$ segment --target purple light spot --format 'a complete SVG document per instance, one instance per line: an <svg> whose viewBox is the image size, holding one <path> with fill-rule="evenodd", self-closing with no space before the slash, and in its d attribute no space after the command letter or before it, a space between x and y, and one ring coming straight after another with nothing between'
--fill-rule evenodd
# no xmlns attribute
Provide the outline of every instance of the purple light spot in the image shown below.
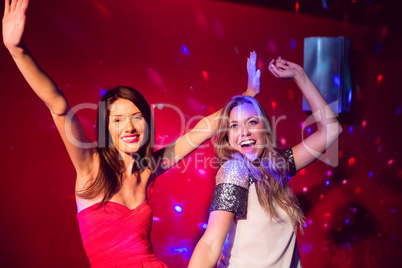
<svg viewBox="0 0 402 268"><path fill-rule="evenodd" d="M291 49L294 50L296 45L296 42L294 38L292 38L291 41Z"/></svg>
<svg viewBox="0 0 402 268"><path fill-rule="evenodd" d="M376 45L375 53L378 54L381 52L381 44L379 41Z"/></svg>
<svg viewBox="0 0 402 268"><path fill-rule="evenodd" d="M330 183L330 181L328 179L325 184L328 186Z"/></svg>
<svg viewBox="0 0 402 268"><path fill-rule="evenodd" d="M349 133L352 133L353 131L353 126L350 126L349 129Z"/></svg>
<svg viewBox="0 0 402 268"><path fill-rule="evenodd" d="M181 47L183 53L186 55L189 55L189 51L187 47L184 45Z"/></svg>
<svg viewBox="0 0 402 268"><path fill-rule="evenodd" d="M370 172L368 177L371 178L373 177L373 172Z"/></svg>
<svg viewBox="0 0 402 268"><path fill-rule="evenodd" d="M107 92L107 90L105 89L101 89L100 92L100 93L103 97Z"/></svg>
<svg viewBox="0 0 402 268"><path fill-rule="evenodd" d="M303 246L301 250L303 252L309 254L311 247L305 246Z"/></svg>
<svg viewBox="0 0 402 268"><path fill-rule="evenodd" d="M174 252L183 253L188 253L189 252L187 248L186 247L182 247L180 248L174 248L173 250Z"/></svg>
<svg viewBox="0 0 402 268"><path fill-rule="evenodd" d="M390 212L394 213L398 210L394 209Z"/></svg>
<svg viewBox="0 0 402 268"><path fill-rule="evenodd" d="M307 133L310 134L311 132L311 127L308 127L307 129Z"/></svg>
<svg viewBox="0 0 402 268"><path fill-rule="evenodd" d="M176 205L174 208L177 213L181 213L182 212L182 208L180 206Z"/></svg>
<svg viewBox="0 0 402 268"><path fill-rule="evenodd" d="M394 115L395 115L395 116L400 114L401 112L401 106L397 107L397 108Z"/></svg>

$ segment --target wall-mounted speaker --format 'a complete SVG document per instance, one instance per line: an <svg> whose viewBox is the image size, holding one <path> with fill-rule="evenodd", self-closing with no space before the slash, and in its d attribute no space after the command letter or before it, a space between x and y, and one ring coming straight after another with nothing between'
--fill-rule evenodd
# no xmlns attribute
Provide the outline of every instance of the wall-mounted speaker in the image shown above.
<svg viewBox="0 0 402 268"><path fill-rule="evenodd" d="M351 40L343 37L309 37L304 39L304 68L306 73L335 113L339 113L351 110L352 92L351 70L350 61L352 42ZM303 111L311 111L311 108L303 96Z"/></svg>

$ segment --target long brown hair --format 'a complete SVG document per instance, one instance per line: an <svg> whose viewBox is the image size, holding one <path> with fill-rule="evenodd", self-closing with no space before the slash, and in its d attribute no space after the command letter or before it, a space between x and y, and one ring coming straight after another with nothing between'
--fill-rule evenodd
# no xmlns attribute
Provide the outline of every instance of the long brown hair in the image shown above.
<svg viewBox="0 0 402 268"><path fill-rule="evenodd" d="M260 205L266 212L269 215L275 219L279 219L279 215L275 205L276 204L286 211L292 222L295 227L297 221L301 226L305 223L296 197L293 193L289 186L288 180L289 168L284 152L279 143L273 130L272 125L265 110L254 98L240 95L234 97L226 104L222 110L221 117L215 143L215 154L221 160L221 164L228 160L233 158L240 159L246 164L256 184L256 189ZM229 145L228 137L229 125L229 116L232 109L246 103L251 104L259 115L259 118L265 126L263 138L264 147L257 166L252 163Z"/></svg>
<svg viewBox="0 0 402 268"><path fill-rule="evenodd" d="M119 157L119 152L114 146L109 131L109 125L110 107L117 99L125 99L131 101L140 111L146 122L146 128L145 133L149 134L144 136L145 142L136 154L136 161L132 172L139 172L147 168L153 171L154 167L152 159L154 136L153 120L150 107L144 97L134 88L120 86L109 90L102 98L99 104L98 111L97 129L98 137L98 145L97 149L100 157L100 164L98 173L96 178L92 181L90 185L77 193L77 196L87 199L93 198L102 193L104 194L100 206L104 205L115 194L119 191L122 185L122 180L123 164Z"/></svg>

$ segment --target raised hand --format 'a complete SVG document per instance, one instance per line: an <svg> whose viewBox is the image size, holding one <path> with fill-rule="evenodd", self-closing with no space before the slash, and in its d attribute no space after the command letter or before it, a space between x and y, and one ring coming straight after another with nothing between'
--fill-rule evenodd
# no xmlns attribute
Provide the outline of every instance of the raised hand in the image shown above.
<svg viewBox="0 0 402 268"><path fill-rule="evenodd" d="M26 15L26 11L28 6L29 0L10 0L5 0L5 5L4 14L2 22L3 36L3 41L6 47L10 49L23 46L23 38L25 29Z"/></svg>
<svg viewBox="0 0 402 268"><path fill-rule="evenodd" d="M256 64L257 56L255 52L256 51L252 51L249 58L247 58L248 83L247 90L244 95L254 96L253 97L260 93L260 79L261 73L259 69L256 69Z"/></svg>
<svg viewBox="0 0 402 268"><path fill-rule="evenodd" d="M304 74L304 69L300 66L294 63L285 60L280 57L279 57L275 60L273 59L269 64L268 68L274 76L278 78L289 79L294 79Z"/></svg>

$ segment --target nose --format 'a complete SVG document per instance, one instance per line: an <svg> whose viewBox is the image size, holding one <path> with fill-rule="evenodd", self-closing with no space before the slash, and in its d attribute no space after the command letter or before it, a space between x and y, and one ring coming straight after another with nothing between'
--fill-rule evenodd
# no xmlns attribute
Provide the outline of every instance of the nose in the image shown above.
<svg viewBox="0 0 402 268"><path fill-rule="evenodd" d="M250 132L248 127L247 126L243 126L241 130L241 136L244 137L250 136Z"/></svg>
<svg viewBox="0 0 402 268"><path fill-rule="evenodd" d="M130 133L135 132L136 130L135 125L132 119L128 119L128 121L125 128L125 132Z"/></svg>

